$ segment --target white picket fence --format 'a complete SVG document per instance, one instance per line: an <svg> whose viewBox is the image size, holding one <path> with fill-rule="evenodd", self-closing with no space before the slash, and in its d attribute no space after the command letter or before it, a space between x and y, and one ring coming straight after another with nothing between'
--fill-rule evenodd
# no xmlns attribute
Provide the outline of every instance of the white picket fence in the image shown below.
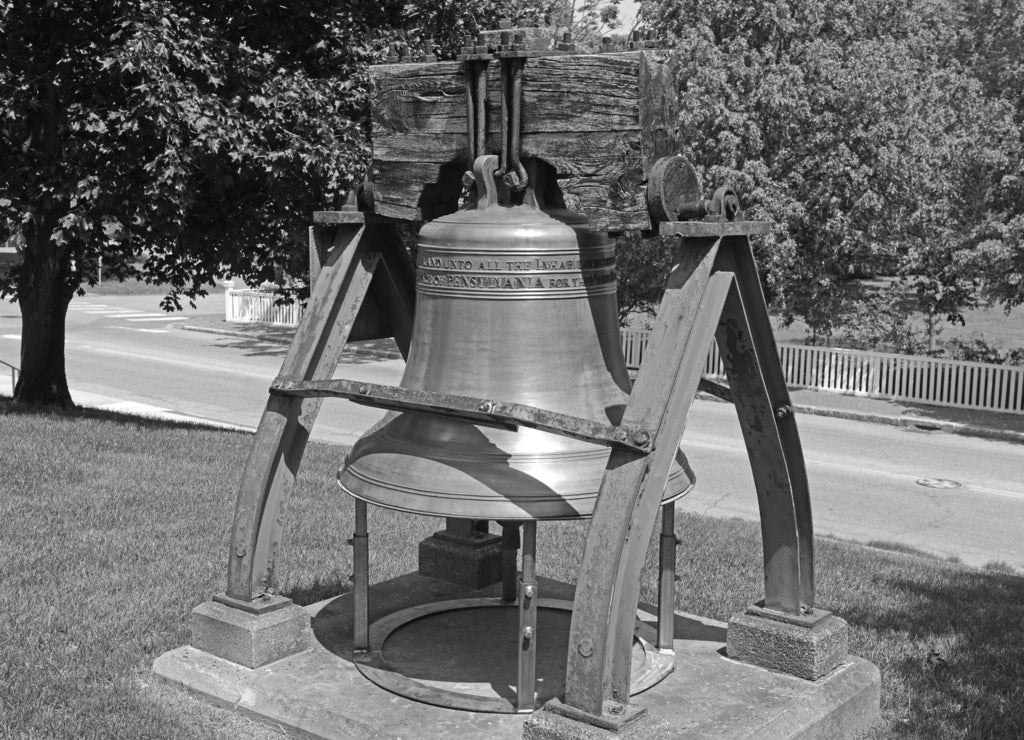
<svg viewBox="0 0 1024 740"><path fill-rule="evenodd" d="M1024 413L1024 367L802 345L778 345L780 360L787 383L791 387L816 389L943 406L1016 413ZM647 331L623 330L622 335L627 367L637 369L642 361L648 335ZM711 344L704 370L707 375L723 377L724 373L716 344Z"/></svg>
<svg viewBox="0 0 1024 740"><path fill-rule="evenodd" d="M802 345L779 345L779 353L787 384L792 387L816 389L944 406L1017 413L1024 413L1024 367L1011 366ZM225 283L225 320L232 322L257 322L296 327L303 310L299 304L277 305L274 292L252 289L235 289L231 283ZM625 329L621 333L623 350L628 368L635 370L640 367L647 344L649 331ZM703 371L705 375L723 377L724 373L716 345L712 342Z"/></svg>
<svg viewBox="0 0 1024 740"><path fill-rule="evenodd" d="M248 323L262 323L289 326L297 326L302 314L302 307L298 302L286 305L276 303L279 297L275 292L249 288L236 289L231 281L225 281L225 320L229 322Z"/></svg>
<svg viewBox="0 0 1024 740"><path fill-rule="evenodd" d="M2 370L9 370L10 374L11 389L10 394L12 397L14 394L15 388L17 384L19 369L15 366L4 361L0 360L0 366L3 366Z"/></svg>

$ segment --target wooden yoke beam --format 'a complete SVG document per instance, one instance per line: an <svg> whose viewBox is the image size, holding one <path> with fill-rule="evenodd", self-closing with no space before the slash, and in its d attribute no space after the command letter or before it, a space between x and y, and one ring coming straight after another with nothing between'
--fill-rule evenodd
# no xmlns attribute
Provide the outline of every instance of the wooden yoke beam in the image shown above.
<svg viewBox="0 0 1024 740"><path fill-rule="evenodd" d="M362 214L353 214L355 223L339 224L300 324L280 371L307 380L331 379L356 316L382 258L388 270L378 271L382 279L381 296L394 316L400 347L407 351L411 321L410 268L402 266L403 248L394 225L386 222L362 223ZM287 504L322 400L270 395L247 460L238 492L229 555L227 597L246 603L275 588L275 563L279 552Z"/></svg>

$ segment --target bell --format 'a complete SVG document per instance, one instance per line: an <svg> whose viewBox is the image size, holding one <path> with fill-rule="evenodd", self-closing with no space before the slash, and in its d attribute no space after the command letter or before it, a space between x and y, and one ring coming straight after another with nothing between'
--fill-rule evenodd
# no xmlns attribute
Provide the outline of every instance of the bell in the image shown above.
<svg viewBox="0 0 1024 740"><path fill-rule="evenodd" d="M481 163L478 159L477 181L485 186L475 207L439 218L421 227L417 252L416 305L411 345L401 387L522 404L611 424L620 423L631 385L620 345L617 310L614 243L604 234L588 230L584 217L559 211L560 221L539 209L533 196L516 206L498 204L493 176ZM564 519L591 516L610 452L608 447L533 429L506 430L421 412L390 412L353 446L338 476L342 487L348 494L378 506L424 514L471 519L514 520ZM665 503L685 494L693 484L693 474L679 451L664 494Z"/></svg>

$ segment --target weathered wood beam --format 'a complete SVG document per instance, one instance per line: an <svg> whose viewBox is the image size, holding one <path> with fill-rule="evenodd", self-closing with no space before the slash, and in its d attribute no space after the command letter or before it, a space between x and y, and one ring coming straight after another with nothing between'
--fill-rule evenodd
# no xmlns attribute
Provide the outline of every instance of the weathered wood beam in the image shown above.
<svg viewBox="0 0 1024 740"><path fill-rule="evenodd" d="M523 72L522 158L539 158L552 166L568 207L587 214L595 227L612 230L651 229L644 190L647 174L656 159L677 153L677 107L673 66L667 51L643 51L530 58ZM427 220L455 210L468 161L465 94L462 65L456 62L381 65L371 68L374 90L372 107L373 179L375 209L378 214L406 220ZM500 152L500 90L499 65L494 61L488 67L486 152Z"/></svg>

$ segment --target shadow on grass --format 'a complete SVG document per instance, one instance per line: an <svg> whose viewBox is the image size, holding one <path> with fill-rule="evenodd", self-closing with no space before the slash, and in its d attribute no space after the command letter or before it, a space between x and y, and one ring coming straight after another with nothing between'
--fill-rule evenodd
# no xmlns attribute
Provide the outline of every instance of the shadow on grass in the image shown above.
<svg viewBox="0 0 1024 740"><path fill-rule="evenodd" d="M108 422L154 430L169 430L196 429L211 430L209 426L199 423L130 414L111 410L80 406L69 409L62 409L15 402L9 397L0 395L0 417L6 415L26 417L37 417L42 420L55 419ZM250 433L219 428L216 430L228 433L248 434Z"/></svg>
<svg viewBox="0 0 1024 740"><path fill-rule="evenodd" d="M935 561L942 561L944 559L934 554L918 548L900 542L883 540L872 540L865 543L866 546L889 552L895 552ZM960 562L956 557L945 559L950 562Z"/></svg>
<svg viewBox="0 0 1024 740"><path fill-rule="evenodd" d="M1024 577L938 565L932 570L889 568L875 576L873 587L890 596L844 606L841 615L856 629L875 632L877 655L864 656L878 663L888 686L886 703L892 722L881 737L931 737L1012 738L1024 737L1024 631Z"/></svg>
<svg viewBox="0 0 1024 740"><path fill-rule="evenodd" d="M316 578L312 583L290 589L281 594L301 606L307 606L328 599L332 599L347 593L351 590L351 582L339 576L325 579Z"/></svg>

